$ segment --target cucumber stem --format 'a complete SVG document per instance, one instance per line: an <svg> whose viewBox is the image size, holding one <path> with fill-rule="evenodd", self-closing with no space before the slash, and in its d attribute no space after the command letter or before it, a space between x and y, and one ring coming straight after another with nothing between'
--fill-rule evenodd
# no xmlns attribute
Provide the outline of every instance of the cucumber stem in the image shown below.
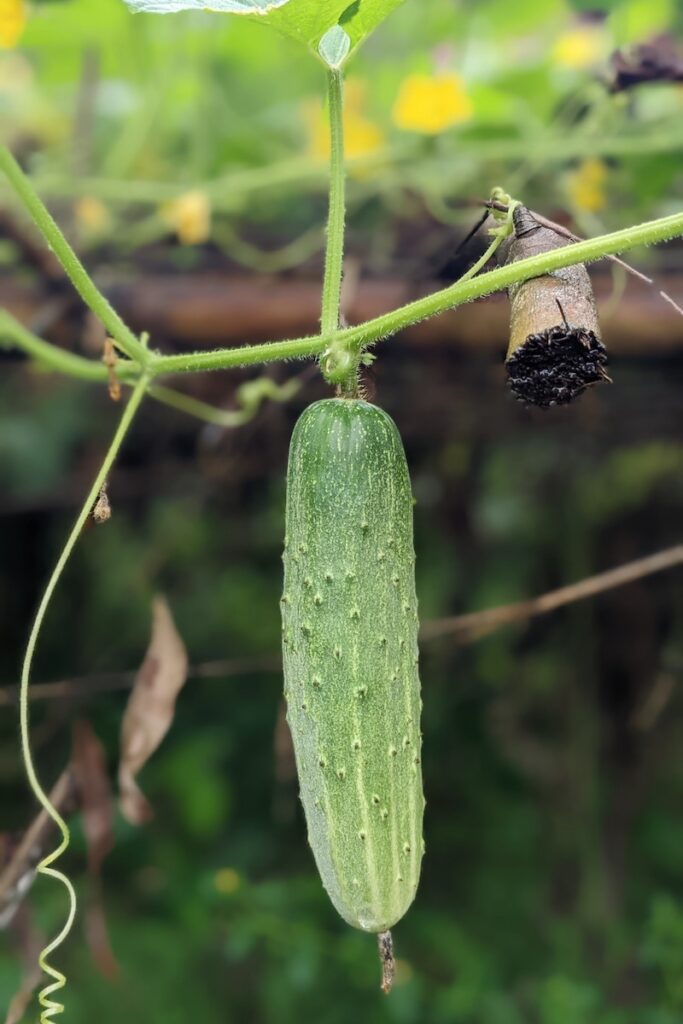
<svg viewBox="0 0 683 1024"><path fill-rule="evenodd" d="M379 955L382 971L381 989L385 995L389 994L393 986L395 978L395 963L392 934L390 930L387 930L377 935Z"/></svg>

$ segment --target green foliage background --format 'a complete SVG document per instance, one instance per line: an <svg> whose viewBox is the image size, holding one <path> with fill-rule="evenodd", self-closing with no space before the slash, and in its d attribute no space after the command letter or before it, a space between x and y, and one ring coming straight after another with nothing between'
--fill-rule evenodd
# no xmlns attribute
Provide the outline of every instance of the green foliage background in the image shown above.
<svg viewBox="0 0 683 1024"><path fill-rule="evenodd" d="M133 1020L345 1024L350 1018L410 1024L678 1024L683 1014L683 925L681 867L683 605L679 578L672 573L460 649L449 641L425 645L423 659L427 855L418 900L394 935L401 963L394 995L381 998L373 941L338 921L314 872L292 778L273 752L282 683L276 671L189 681L172 732L142 777L157 819L141 831L117 820L115 848L104 865L104 902L121 978L109 984L94 967L81 922L60 958L69 971L68 1018L75 1023ZM282 173L306 146L300 101L321 91L321 70L287 42L257 26L206 17L132 18L117 0L38 5L19 52L2 55L0 133L26 152L34 178L68 226L75 196L98 195L113 211L107 236L78 242L100 268L139 266L141 247L168 241L157 203L198 182L211 182L218 221L272 245L323 221L325 183ZM378 400L394 415L406 441L417 500L418 585L423 619L515 600L679 541L683 501L680 423L681 359L621 361L614 386L553 417L530 416L506 402L497 362L388 345L375 372ZM640 152L610 156L610 202L595 216L573 209L585 231L616 227L678 208L681 195L680 89L666 85L613 98L588 73L554 67L549 49L579 9L607 9L615 44L681 25L678 4L661 0L569 4L561 0L460 2L408 0L359 54L354 73L368 81L367 112L386 134L390 152L373 173L351 182L351 242L376 272L415 273L401 244L403 224L427 205L448 220L451 203L497 181L517 183L531 204L568 207L566 177L579 159L556 151L559 137L599 148L606 138L639 138ZM166 593L194 663L276 653L286 445L298 409L323 391L312 382L290 408L268 407L245 429L220 435L153 405L144 409L112 485L113 521L83 536L39 645L35 679L48 680L135 667L145 650L152 593ZM15 683L26 626L80 495L110 435L116 413L102 393L9 363L0 386L1 605L0 670L5 684ZM393 127L388 114L400 83L411 71L431 70L436 46L465 74L475 119L437 138L409 136ZM69 722L77 713L90 719L105 742L114 771L123 694L36 707L35 743L44 779L55 777L69 752ZM14 708L0 707L2 829L23 829L31 813L18 757ZM96 49L102 78L88 168L74 174L72 138L82 54ZM51 932L62 919L61 893L42 881L30 898L36 925ZM652 728L632 724L661 676L674 677L673 696ZM9 937L0 948L0 1008L21 980L16 951ZM221 190L221 174L277 167L269 187ZM163 260L181 270L202 266L206 251L165 246ZM69 863L85 899L84 844L78 824ZM18 256L8 241L0 250L8 275ZM136 201L131 178L154 198Z"/></svg>

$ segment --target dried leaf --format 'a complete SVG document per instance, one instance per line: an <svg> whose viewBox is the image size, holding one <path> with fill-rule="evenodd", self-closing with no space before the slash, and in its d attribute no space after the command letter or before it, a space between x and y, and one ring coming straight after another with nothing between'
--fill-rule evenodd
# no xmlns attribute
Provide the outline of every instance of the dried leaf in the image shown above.
<svg viewBox="0 0 683 1024"><path fill-rule="evenodd" d="M107 482L102 487L92 513L94 519L96 523L101 524L108 521L111 517L112 513L111 506L108 496L107 489Z"/></svg>
<svg viewBox="0 0 683 1024"><path fill-rule="evenodd" d="M638 46L616 51L611 58L612 81L610 87L612 92L624 91L641 85L659 82L683 82L683 53L670 36L662 35Z"/></svg>
<svg viewBox="0 0 683 1024"><path fill-rule="evenodd" d="M73 738L72 769L80 795L84 831L87 843L88 870L91 876L98 876L103 860L113 846L113 803L110 783L107 772L105 749L88 721L79 720L74 725Z"/></svg>
<svg viewBox="0 0 683 1024"><path fill-rule="evenodd" d="M88 901L85 918L86 937L94 960L101 973L110 980L119 975L120 969L110 944L102 896L100 874L102 862L114 845L113 825L114 817L114 807L104 748L89 722L81 719L75 723L73 738L72 769L79 792L86 840L89 881Z"/></svg>
<svg viewBox="0 0 683 1024"><path fill-rule="evenodd" d="M136 783L136 776L161 743L173 721L176 699L187 678L188 662L186 649L177 631L169 608L164 598L158 596L153 603L153 617L151 641L143 663L138 673L123 719L121 735L121 757L119 769L120 809L125 818L134 825L142 824L152 816L152 809Z"/></svg>
<svg viewBox="0 0 683 1024"><path fill-rule="evenodd" d="M99 884L95 883L89 898L85 916L85 931L88 944L94 961L101 974L108 980L114 980L120 975L121 969L112 949L109 937L105 912Z"/></svg>

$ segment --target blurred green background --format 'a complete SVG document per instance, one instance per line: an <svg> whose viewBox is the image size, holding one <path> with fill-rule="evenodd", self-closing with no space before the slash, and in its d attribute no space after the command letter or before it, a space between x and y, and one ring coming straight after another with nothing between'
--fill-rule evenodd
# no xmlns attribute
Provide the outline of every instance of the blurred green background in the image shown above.
<svg viewBox="0 0 683 1024"><path fill-rule="evenodd" d="M278 650L284 478L288 440L296 415L325 388L309 375L293 402L267 405L243 429L221 431L149 402L143 409L111 481L112 521L85 533L57 593L36 655L35 681L66 680L135 668L145 654L153 593L166 594L193 665L238 658L242 665L215 677L192 676L179 700L174 727L141 778L157 816L140 830L117 818L116 843L103 869L103 899L119 977L106 981L95 964L83 914L57 961L69 972L66 1020L136 1020L345 1024L349 1019L426 1024L678 1024L683 1016L683 699L683 595L676 569L465 646L447 638L422 645L427 852L417 901L394 933L400 970L393 995L381 997L374 941L339 921L315 874L281 723L281 675L258 667ZM213 15L131 16L120 0L56 0L27 6L0 50L0 137L9 143L100 282L160 275L190 283L208 273L275 274L292 285L319 280L325 206L325 130L321 70L288 42L260 27ZM614 48L653 41L661 53L680 44L683 14L676 0L518 0L408 0L362 49L350 72L346 130L351 155L349 249L364 279L415 281L450 276L474 251L454 252L477 213L461 206L498 184L583 233L597 233L679 210L683 193L683 88L668 81L612 92ZM367 387L399 423L414 478L419 595L423 620L515 601L679 542L683 511L683 329L667 350L616 352L614 383L546 416L515 406L505 392L499 351L399 339L383 346ZM15 354L3 354L0 384L0 682L15 685L30 618L77 506L101 458L118 414L102 390L40 373ZM93 355L89 321L32 250L25 219L1 185L0 299L40 333ZM68 758L73 719L87 718L106 745L113 777L125 692L35 703L34 742L42 778L54 779ZM5 689L0 712L1 831L19 834L34 814L19 759L15 708ZM28 927L52 934L64 917L61 890L43 880L30 892ZM0 935L0 1010L20 985L22 936L14 929ZM637 265L681 284L683 250L674 244L632 256ZM228 406L250 372L193 380L195 394ZM85 841L75 818L73 849L65 859L86 903ZM282 381L300 369L284 365L268 371ZM173 332L152 342L170 351Z"/></svg>

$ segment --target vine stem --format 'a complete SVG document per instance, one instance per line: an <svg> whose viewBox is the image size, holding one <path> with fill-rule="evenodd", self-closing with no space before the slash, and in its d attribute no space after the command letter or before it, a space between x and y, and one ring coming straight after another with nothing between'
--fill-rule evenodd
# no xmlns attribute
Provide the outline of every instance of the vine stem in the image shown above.
<svg viewBox="0 0 683 1024"><path fill-rule="evenodd" d="M333 343L353 345L360 349L427 318L526 280L577 264L594 261L644 245L658 243L683 234L683 212L574 244L569 245L497 268L484 274L458 281L447 287L358 326L339 331L335 334L312 336L257 345L167 356L155 356L148 370L153 377L169 373L199 372L245 366L285 359L313 357L319 355Z"/></svg>
<svg viewBox="0 0 683 1024"><path fill-rule="evenodd" d="M324 336L333 334L339 330L340 303L343 262L345 218L345 179L343 113L343 74L341 70L330 69L327 75L331 149L328 221L321 317L321 331Z"/></svg>
<svg viewBox="0 0 683 1024"><path fill-rule="evenodd" d="M39 962L44 973L53 980L40 991L39 1000L42 1007L41 1024L49 1024L52 1017L63 1012L64 1006L50 997L65 986L67 977L47 962L50 955L64 942L72 927L76 912L76 894L72 883L63 872L51 866L68 849L70 838L69 829L64 819L52 802L38 779L30 743L29 698L29 681L36 644L53 594L93 506L105 482L147 388L147 379L144 375L137 383L126 406L106 455L69 535L41 599L30 633L23 662L19 692L21 748L24 766L30 787L38 801L57 827L61 835L61 840L56 848L39 862L37 873L56 879L65 887L69 900L67 918L60 932L40 953Z"/></svg>
<svg viewBox="0 0 683 1024"><path fill-rule="evenodd" d="M65 237L8 148L0 144L0 169L5 174L16 193L61 264L65 272L85 303L99 319L124 353L143 367L149 362L149 354L146 348L127 326L95 285Z"/></svg>
<svg viewBox="0 0 683 1024"><path fill-rule="evenodd" d="M22 324L5 310L0 309L0 347L17 348L27 353L40 367L64 374L73 378L91 382L107 382L110 377L110 371L103 361L91 359L71 352L40 338ZM139 378L140 369L136 361L120 360L116 363L115 376L123 382L130 383Z"/></svg>

